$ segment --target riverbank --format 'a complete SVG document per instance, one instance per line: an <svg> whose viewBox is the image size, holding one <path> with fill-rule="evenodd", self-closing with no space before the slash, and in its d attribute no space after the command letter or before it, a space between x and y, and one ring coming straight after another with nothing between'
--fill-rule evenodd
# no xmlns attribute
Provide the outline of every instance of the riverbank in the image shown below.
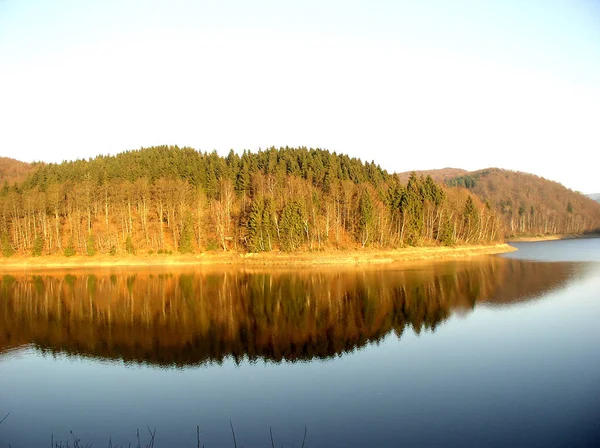
<svg viewBox="0 0 600 448"><path fill-rule="evenodd" d="M209 252L192 255L169 255L163 254L141 255L124 255L116 256L104 255L67 257L56 255L36 257L15 255L11 258L0 258L0 270L29 269L57 269L73 267L96 268L118 267L183 266L199 265L266 266L292 267L299 266L324 266L370 264L385 264L410 261L452 259L511 252L517 249L507 244L494 244L492 245L479 245L444 247L415 247L393 250L373 250L369 249L345 251L309 252L286 253L281 252L246 253L228 252Z"/></svg>
<svg viewBox="0 0 600 448"><path fill-rule="evenodd" d="M530 236L516 237L507 239L507 243L514 242L528 242L551 241L560 240L577 239L596 238L600 238L600 233L585 233L583 234L568 234L546 235Z"/></svg>

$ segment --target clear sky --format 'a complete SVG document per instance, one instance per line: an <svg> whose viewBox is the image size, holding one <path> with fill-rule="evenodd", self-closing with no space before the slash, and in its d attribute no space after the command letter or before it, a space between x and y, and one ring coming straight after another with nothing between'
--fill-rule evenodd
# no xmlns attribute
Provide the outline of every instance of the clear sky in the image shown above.
<svg viewBox="0 0 600 448"><path fill-rule="evenodd" d="M294 0L252 1L0 0L0 155L27 161L84 158L152 145L173 144L222 153L284 145L326 148L377 162L389 171L454 167L471 170L493 166L535 173L585 193L600 192L600 0L464 0L358 1Z"/></svg>

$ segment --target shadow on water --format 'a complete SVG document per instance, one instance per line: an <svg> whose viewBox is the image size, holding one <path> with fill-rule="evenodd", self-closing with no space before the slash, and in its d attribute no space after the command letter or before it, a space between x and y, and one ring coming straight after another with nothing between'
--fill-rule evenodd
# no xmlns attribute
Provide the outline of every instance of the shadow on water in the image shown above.
<svg viewBox="0 0 600 448"><path fill-rule="evenodd" d="M0 278L0 354L14 353L19 347L32 346L46 353L60 353L168 367L182 367L221 362L229 356L239 362L245 359L277 362L327 359L379 341L393 331L399 338L408 327L416 332L433 331L455 312L465 313L479 305L505 305L530 300L565 284L583 265L572 263L545 263L490 257L478 261L413 265L412 269L393 269L274 271L248 270L157 272L147 271L112 273L53 275L5 275Z"/></svg>

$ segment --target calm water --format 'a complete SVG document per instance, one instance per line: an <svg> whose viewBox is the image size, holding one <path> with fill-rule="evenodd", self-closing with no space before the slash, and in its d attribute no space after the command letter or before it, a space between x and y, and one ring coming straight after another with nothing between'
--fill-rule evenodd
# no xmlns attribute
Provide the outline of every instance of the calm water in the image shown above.
<svg viewBox="0 0 600 448"><path fill-rule="evenodd" d="M278 446L300 446L307 426L306 447L425 446L599 446L600 440L600 239L515 244L519 252L458 262L417 263L398 268L379 268L279 271L243 270L122 270L0 274L0 419L10 411L10 415L0 426L0 447L50 446L50 439L68 440L72 430L83 442L99 446L136 444L136 429L140 427L143 443L149 441L147 426L156 430L156 447L196 446L196 425L200 426L202 443L207 447L233 446L230 425L232 420L239 446L271 446L269 427Z"/></svg>

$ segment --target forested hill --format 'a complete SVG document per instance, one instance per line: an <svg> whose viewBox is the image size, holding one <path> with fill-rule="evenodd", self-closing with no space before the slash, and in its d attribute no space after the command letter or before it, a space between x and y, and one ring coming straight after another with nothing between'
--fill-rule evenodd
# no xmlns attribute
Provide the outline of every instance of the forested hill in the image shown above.
<svg viewBox="0 0 600 448"><path fill-rule="evenodd" d="M455 168L446 168L430 170L420 170L403 172L396 174L401 182L405 183L413 172L420 176L429 176L435 181L439 183L445 184L446 180L449 179L469 174L470 173L466 170Z"/></svg>
<svg viewBox="0 0 600 448"><path fill-rule="evenodd" d="M572 191L559 183L526 173L491 168L445 179L446 185L467 188L482 200L491 203L496 211L502 216L507 236L580 233L600 229L600 204L580 193Z"/></svg>
<svg viewBox="0 0 600 448"><path fill-rule="evenodd" d="M246 151L240 155L232 151L225 157L188 148L161 146L125 152L114 156L100 156L95 159L40 165L19 185L4 184L0 192L2 251L5 256L15 252L38 255L58 253L75 254L154 252L196 252L208 250L230 250L245 251L350 249L360 247L392 248L406 245L472 243L494 241L502 238L497 214L464 190L444 188L429 177L412 175L405 184L375 164L318 149L296 148L273 148L255 153Z"/></svg>
<svg viewBox="0 0 600 448"><path fill-rule="evenodd" d="M6 157L0 157L0 185L2 185L6 182L11 185L17 182L21 182L27 178L27 176L37 168L37 164L30 164Z"/></svg>

